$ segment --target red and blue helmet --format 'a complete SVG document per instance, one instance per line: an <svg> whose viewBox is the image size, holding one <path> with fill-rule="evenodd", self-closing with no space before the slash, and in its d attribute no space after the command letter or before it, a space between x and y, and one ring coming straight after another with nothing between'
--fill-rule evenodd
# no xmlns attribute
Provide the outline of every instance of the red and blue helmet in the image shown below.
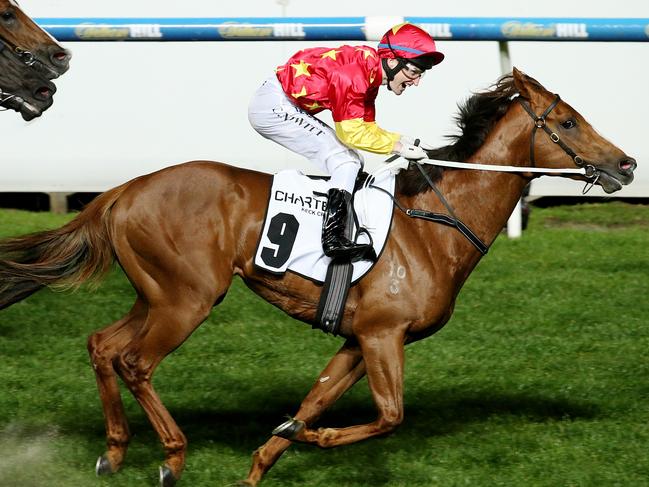
<svg viewBox="0 0 649 487"><path fill-rule="evenodd" d="M431 36L421 28L409 23L403 23L393 27L385 33L378 45L377 51L380 58L385 59L393 59L402 60L403 63L408 62L413 64L422 70L426 70L439 63L444 59L444 54L437 50L435 42Z"/></svg>

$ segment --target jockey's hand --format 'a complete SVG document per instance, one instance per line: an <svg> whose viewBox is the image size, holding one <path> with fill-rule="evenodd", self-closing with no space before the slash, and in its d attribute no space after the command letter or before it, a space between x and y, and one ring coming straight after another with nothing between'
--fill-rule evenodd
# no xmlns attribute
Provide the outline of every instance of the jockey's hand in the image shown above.
<svg viewBox="0 0 649 487"><path fill-rule="evenodd" d="M407 144L414 145L416 145L420 147L426 151L433 150L434 148L433 146L424 142L420 139L413 137L408 136L406 135L402 135L400 139L400 142Z"/></svg>
<svg viewBox="0 0 649 487"><path fill-rule="evenodd" d="M423 159L429 157L425 151L421 146L417 146L413 144L405 142L401 139L400 141L396 143L393 152L406 159L413 160L418 160Z"/></svg>

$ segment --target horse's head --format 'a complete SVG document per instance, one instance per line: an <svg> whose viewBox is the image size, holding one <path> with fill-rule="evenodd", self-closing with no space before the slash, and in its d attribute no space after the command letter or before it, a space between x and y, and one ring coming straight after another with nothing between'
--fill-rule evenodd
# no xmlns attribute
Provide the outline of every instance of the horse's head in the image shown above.
<svg viewBox="0 0 649 487"><path fill-rule="evenodd" d="M69 67L70 53L65 49L52 37L33 22L18 6L14 0L0 0L0 106L13 109L21 113L25 120L30 120L42 114L52 103L52 96L56 90L51 80L66 72Z"/></svg>
<svg viewBox="0 0 649 487"><path fill-rule="evenodd" d="M613 193L633 181L633 173L636 167L636 161L596 132L594 128L575 110L556 95L549 92L537 81L514 68L513 73L514 84L519 94L519 100L525 124L529 124L531 141L530 157L532 166L558 168L583 167L587 173L582 176L575 176L576 179L583 179L600 185L606 193Z"/></svg>

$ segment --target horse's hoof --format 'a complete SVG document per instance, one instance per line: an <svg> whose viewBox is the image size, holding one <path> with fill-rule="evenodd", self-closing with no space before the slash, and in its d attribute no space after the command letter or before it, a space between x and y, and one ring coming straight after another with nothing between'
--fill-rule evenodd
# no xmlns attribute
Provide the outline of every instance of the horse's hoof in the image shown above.
<svg viewBox="0 0 649 487"><path fill-rule="evenodd" d="M97 476L108 475L112 474L115 472L110 462L106 456L102 454L98 459L96 463L95 470Z"/></svg>
<svg viewBox="0 0 649 487"><path fill-rule="evenodd" d="M160 487L172 487L176 485L177 480L171 470L167 465L162 465L164 466L159 467L159 471Z"/></svg>
<svg viewBox="0 0 649 487"><path fill-rule="evenodd" d="M295 439L298 433L302 431L305 427L305 422L291 418L274 429L272 432L273 435L290 440Z"/></svg>

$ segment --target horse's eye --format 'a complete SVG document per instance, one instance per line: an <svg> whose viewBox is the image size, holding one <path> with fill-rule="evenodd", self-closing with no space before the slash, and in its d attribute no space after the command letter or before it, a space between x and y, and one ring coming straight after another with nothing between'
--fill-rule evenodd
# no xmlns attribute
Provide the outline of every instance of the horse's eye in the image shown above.
<svg viewBox="0 0 649 487"><path fill-rule="evenodd" d="M8 10L1 13L0 16L4 22L9 22L15 19L15 13L10 10Z"/></svg>
<svg viewBox="0 0 649 487"><path fill-rule="evenodd" d="M571 118L561 122L561 126L565 129L571 129L575 127L576 127L577 124L575 119L573 118Z"/></svg>

